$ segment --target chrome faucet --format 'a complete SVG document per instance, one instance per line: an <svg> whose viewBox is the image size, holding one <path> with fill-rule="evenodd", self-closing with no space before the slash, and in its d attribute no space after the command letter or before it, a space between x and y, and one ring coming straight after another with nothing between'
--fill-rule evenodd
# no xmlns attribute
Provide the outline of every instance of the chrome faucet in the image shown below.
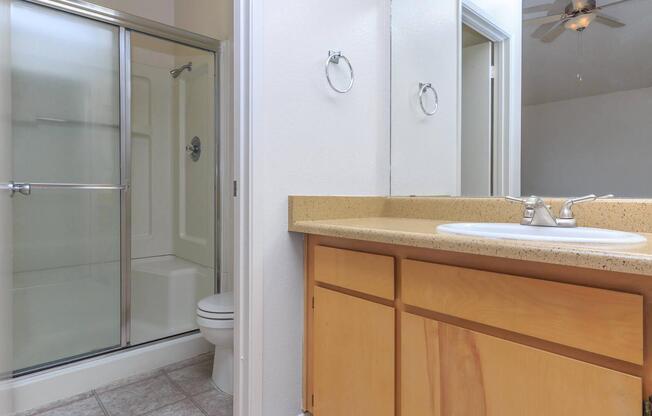
<svg viewBox="0 0 652 416"><path fill-rule="evenodd" d="M527 198L517 198L509 196L505 197L506 201L520 203L524 207L521 225L552 227L576 227L577 223L572 211L572 205L592 201L598 199L613 198L612 194L597 196L592 194L581 197L568 199L562 205L559 216L556 219L549 207L541 197L535 196L531 196Z"/></svg>

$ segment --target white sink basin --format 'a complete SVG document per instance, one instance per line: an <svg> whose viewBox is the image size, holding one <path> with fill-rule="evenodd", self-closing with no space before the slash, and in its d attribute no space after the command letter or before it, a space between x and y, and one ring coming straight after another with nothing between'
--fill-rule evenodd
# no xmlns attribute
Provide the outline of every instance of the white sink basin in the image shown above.
<svg viewBox="0 0 652 416"><path fill-rule="evenodd" d="M581 227L571 228L526 226L510 223L451 223L437 226L437 231L442 233L489 238L570 243L617 245L637 245L645 243L647 240L644 236L634 233L595 228Z"/></svg>

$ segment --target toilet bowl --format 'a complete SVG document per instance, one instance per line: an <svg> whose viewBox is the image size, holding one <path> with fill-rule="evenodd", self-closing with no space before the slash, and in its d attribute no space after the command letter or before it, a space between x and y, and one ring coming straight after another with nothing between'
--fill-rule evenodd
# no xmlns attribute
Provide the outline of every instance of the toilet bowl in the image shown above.
<svg viewBox="0 0 652 416"><path fill-rule="evenodd" d="M215 351L213 367L212 378L216 386L225 393L233 394L233 333L234 323L233 292L227 292L225 293L217 294L204 298L198 302L196 311L197 317L197 323L204 338L211 343L215 345Z"/></svg>

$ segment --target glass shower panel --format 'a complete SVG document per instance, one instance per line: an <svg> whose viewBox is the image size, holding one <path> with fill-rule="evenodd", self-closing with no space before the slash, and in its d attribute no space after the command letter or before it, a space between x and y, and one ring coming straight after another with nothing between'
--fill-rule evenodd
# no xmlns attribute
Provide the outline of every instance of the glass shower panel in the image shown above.
<svg viewBox="0 0 652 416"><path fill-rule="evenodd" d="M131 343L138 344L197 329L195 313L197 301L215 292L215 208L216 204L215 125L215 57L213 53L137 33L131 33L132 108L131 121L132 244L131 285Z"/></svg>
<svg viewBox="0 0 652 416"><path fill-rule="evenodd" d="M14 367L17 373L115 347L120 343L120 221L119 28L21 1L13 1L11 8L12 122L13 182L34 184L30 194L15 193L11 200L13 207L13 343ZM83 189L91 183L114 187L106 190ZM0 198L10 198L9 192L2 192Z"/></svg>
<svg viewBox="0 0 652 416"><path fill-rule="evenodd" d="M83 18L20 1L13 1L11 10L12 50L12 71L14 156L19 163L14 163L14 175L17 180L29 182L119 183L119 67L118 28Z"/></svg>

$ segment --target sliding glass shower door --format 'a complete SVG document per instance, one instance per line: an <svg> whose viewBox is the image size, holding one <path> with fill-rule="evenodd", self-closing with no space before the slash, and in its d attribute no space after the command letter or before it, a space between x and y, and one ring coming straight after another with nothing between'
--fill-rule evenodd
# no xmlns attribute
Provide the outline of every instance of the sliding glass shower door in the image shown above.
<svg viewBox="0 0 652 416"><path fill-rule="evenodd" d="M47 364L119 346L121 341L120 264L121 200L120 147L120 79L119 28L21 1L14 1L11 11L13 178L8 187L13 206L13 270L14 367L18 373Z"/></svg>
<svg viewBox="0 0 652 416"><path fill-rule="evenodd" d="M12 333L12 377L95 355L196 330L195 308L198 300L215 292L219 270L218 173L217 165L216 60L217 41L87 3L52 0L11 1L11 138L2 137L0 150L10 153L10 166L2 165L0 189L1 229L10 217L10 230L0 248L10 242L11 267L0 268L1 277L11 274L11 305L11 326L0 320L1 334ZM1 341L0 380L6 373L5 342ZM7 287L3 278L0 291Z"/></svg>

